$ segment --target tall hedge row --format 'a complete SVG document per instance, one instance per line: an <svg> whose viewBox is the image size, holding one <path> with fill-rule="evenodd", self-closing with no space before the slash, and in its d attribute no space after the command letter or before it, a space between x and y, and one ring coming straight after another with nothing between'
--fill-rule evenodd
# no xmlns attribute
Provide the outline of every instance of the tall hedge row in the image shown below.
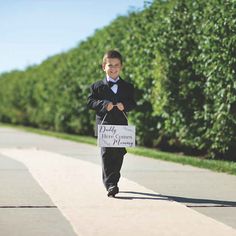
<svg viewBox="0 0 236 236"><path fill-rule="evenodd" d="M236 147L236 80L235 76L236 64L236 0L213 0L205 1L171 0L167 1L157 0L140 12L132 12L125 16L120 16L109 25L101 29L69 51L49 58L39 65L30 67L23 71L14 71L0 75L0 121L28 125L48 129L80 134L93 135L94 119L94 112L87 109L86 103L90 84L105 76L101 68L101 60L105 51L112 48L117 48L124 56L124 68L122 74L123 78L133 83L136 89L137 110L130 113L129 120L137 126L137 144L152 147L157 147L167 150L173 149L185 152L193 152L214 157L235 159L234 154Z"/></svg>
<svg viewBox="0 0 236 236"><path fill-rule="evenodd" d="M164 109L165 113L165 129L173 141L194 149L209 153L213 156L227 156L232 159L236 149L236 115L235 111L236 103L236 76L235 76L236 64L236 1L232 0L221 1L211 0L209 1L178 1L169 15L165 34L163 38L162 51L162 55L165 55L167 62L166 74L167 78L164 83L165 90L169 92Z"/></svg>

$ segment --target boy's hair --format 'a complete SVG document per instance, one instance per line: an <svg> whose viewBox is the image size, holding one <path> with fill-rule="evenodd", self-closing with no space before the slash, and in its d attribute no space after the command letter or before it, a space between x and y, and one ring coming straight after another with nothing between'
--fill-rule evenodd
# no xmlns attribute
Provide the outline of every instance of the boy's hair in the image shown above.
<svg viewBox="0 0 236 236"><path fill-rule="evenodd" d="M122 66L123 61L122 59L122 55L116 50L110 50L106 52L103 58L103 64L107 63L106 62L106 59L109 58L116 58L120 60Z"/></svg>

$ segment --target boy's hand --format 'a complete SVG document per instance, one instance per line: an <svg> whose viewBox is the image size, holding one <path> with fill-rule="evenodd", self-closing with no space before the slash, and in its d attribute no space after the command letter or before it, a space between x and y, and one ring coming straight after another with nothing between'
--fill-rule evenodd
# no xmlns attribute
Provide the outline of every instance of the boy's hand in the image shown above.
<svg viewBox="0 0 236 236"><path fill-rule="evenodd" d="M111 102L109 103L108 103L106 107L107 111L109 111L113 109L113 103Z"/></svg>
<svg viewBox="0 0 236 236"><path fill-rule="evenodd" d="M117 103L116 105L119 110L122 111L124 110L124 105L121 103Z"/></svg>

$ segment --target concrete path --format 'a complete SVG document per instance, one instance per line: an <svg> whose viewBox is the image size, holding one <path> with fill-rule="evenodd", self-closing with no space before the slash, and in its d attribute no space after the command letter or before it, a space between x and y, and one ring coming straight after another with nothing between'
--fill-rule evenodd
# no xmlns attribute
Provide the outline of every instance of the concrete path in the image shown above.
<svg viewBox="0 0 236 236"><path fill-rule="evenodd" d="M166 235L171 236L186 235L236 235L234 223L236 218L235 214L229 214L230 223L225 222L215 216L209 217L194 210L198 208L215 208L221 211L225 208L234 210L236 205L235 198L235 188L236 180L235 176L220 174L186 166L145 158L138 157L128 154L125 159L123 176L120 182L120 193L114 198L107 198L101 179L101 172L98 148L90 145L80 144L6 128L0 128L0 182L1 186L0 193L0 234L5 236L38 235L103 235ZM204 190L208 193L204 195L201 188L196 189L200 185L213 187ZM211 198L199 197L202 193L204 197L210 194ZM193 188L192 194L185 194ZM224 184L217 182L223 179ZM162 193L165 185L166 192ZM175 185L175 178L179 186ZM217 193L221 191L221 198ZM135 177L136 182L132 181ZM198 181L194 178L198 177Z"/></svg>

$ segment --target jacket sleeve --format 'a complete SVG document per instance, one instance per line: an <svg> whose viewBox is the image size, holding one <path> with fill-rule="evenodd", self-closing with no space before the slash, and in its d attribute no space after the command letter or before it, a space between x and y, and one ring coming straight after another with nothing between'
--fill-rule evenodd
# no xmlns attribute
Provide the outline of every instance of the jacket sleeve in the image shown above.
<svg viewBox="0 0 236 236"><path fill-rule="evenodd" d="M110 101L108 100L100 99L98 93L98 92L94 85L93 84L90 88L90 93L88 97L88 102L87 104L89 108L94 110L100 115L105 115L103 114L107 113L106 107L109 102L110 104Z"/></svg>
<svg viewBox="0 0 236 236"><path fill-rule="evenodd" d="M134 97L134 88L132 84L129 84L130 88L129 86L129 92L127 94L127 99L123 102L124 106L124 111L127 112L128 112L132 110L136 107L136 103Z"/></svg>

